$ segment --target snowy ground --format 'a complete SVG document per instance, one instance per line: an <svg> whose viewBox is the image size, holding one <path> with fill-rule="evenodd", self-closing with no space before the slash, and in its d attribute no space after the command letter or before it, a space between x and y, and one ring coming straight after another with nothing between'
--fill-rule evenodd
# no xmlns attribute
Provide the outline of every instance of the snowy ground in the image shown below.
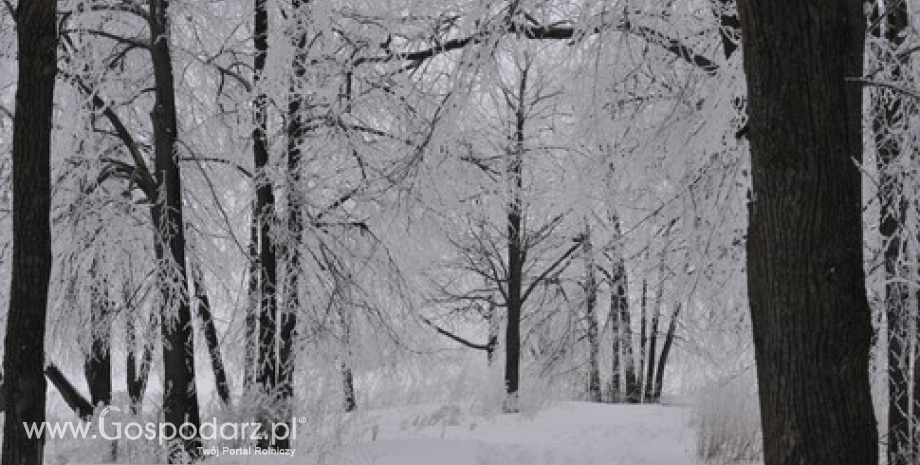
<svg viewBox="0 0 920 465"><path fill-rule="evenodd" d="M530 416L522 415L496 415L490 418L463 413L457 406L424 405L368 412L365 425L369 425L362 438L331 450L322 457L308 459L328 465L650 465L692 465L701 463L695 454L695 435L691 425L691 411L686 407L647 405L616 405L563 402ZM289 463L302 463L306 457L295 455L292 459L232 456L225 454L208 460L213 464L231 465Z"/></svg>

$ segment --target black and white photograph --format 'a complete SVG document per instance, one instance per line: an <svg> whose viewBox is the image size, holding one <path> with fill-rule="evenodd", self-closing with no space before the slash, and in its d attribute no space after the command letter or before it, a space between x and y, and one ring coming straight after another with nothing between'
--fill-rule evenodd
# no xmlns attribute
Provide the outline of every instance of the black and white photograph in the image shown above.
<svg viewBox="0 0 920 465"><path fill-rule="evenodd" d="M920 0L0 0L0 465L196 464L216 465L920 465Z"/></svg>

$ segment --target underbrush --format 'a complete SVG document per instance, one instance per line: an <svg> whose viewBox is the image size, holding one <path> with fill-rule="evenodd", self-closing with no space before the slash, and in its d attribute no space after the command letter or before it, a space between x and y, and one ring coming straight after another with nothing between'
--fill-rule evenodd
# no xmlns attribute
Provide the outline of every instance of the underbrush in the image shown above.
<svg viewBox="0 0 920 465"><path fill-rule="evenodd" d="M758 399L752 373L710 383L699 392L694 412L694 423L697 433L697 455L706 462L713 464L722 464L757 461L762 459L762 438Z"/></svg>

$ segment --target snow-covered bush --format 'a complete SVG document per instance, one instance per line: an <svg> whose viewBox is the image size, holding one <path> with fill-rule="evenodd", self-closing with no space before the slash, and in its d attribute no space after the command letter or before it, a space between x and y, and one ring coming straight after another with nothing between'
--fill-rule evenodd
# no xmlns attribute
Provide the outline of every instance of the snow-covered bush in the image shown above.
<svg viewBox="0 0 920 465"><path fill-rule="evenodd" d="M751 373L711 383L699 392L694 414L694 421L697 432L697 452L700 458L708 463L721 464L754 461L762 458L762 438L759 407L753 373Z"/></svg>

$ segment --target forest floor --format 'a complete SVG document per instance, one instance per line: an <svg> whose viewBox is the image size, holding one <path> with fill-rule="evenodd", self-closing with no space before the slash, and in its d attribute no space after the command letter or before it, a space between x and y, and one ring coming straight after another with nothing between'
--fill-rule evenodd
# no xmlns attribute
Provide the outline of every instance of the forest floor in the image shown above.
<svg viewBox="0 0 920 465"><path fill-rule="evenodd" d="M316 462L326 465L641 465L693 465L701 463L696 454L696 437L692 425L691 410L685 407L654 405L614 405L577 402L561 402L533 414L484 416L465 413L459 407L430 404L367 412L361 422L366 426L363 434L326 451L322 457L305 457L296 455L292 458L220 455L207 461L213 464L230 465Z"/></svg>
<svg viewBox="0 0 920 465"><path fill-rule="evenodd" d="M298 428L294 456L259 456L253 446L233 449L221 447L206 456L203 465L581 465L708 465L697 456L696 408L684 405L651 405L607 404L561 401L519 414L503 414L483 411L488 409L452 404L418 404L392 408L314 416ZM65 465L101 463L110 442L100 440L56 440L47 442L45 463ZM140 441L121 442L116 463L162 463L162 448ZM760 465L745 461L743 465Z"/></svg>

